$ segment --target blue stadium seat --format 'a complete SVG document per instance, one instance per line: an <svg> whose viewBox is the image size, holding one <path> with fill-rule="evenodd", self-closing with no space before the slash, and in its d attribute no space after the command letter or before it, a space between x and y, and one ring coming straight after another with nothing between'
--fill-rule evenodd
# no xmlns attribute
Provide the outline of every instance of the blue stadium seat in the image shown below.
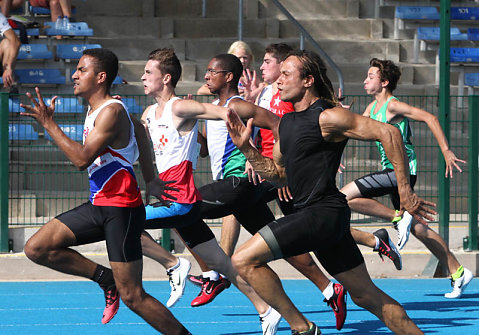
<svg viewBox="0 0 479 335"><path fill-rule="evenodd" d="M19 83L22 84L65 84L65 76L62 76L59 69L16 69L15 72L19 79Z"/></svg>
<svg viewBox="0 0 479 335"><path fill-rule="evenodd" d="M408 6L407 6L396 6L395 17L399 19L404 19L425 20L440 20L440 15L438 9L435 7Z"/></svg>
<svg viewBox="0 0 479 335"><path fill-rule="evenodd" d="M83 141L83 124L58 124L58 125L66 135L75 141ZM53 140L50 135L46 131L45 133L45 138L51 141Z"/></svg>
<svg viewBox="0 0 479 335"><path fill-rule="evenodd" d="M450 48L450 62L479 62L479 48Z"/></svg>
<svg viewBox="0 0 479 335"><path fill-rule="evenodd" d="M101 44L60 44L62 45L57 45L57 49L56 53L59 59L80 59L82 55L83 50L88 49L97 48L101 48Z"/></svg>
<svg viewBox="0 0 479 335"><path fill-rule="evenodd" d="M465 85L468 86L479 86L479 73L466 73L465 76Z"/></svg>
<svg viewBox="0 0 479 335"><path fill-rule="evenodd" d="M9 140L32 140L30 141L38 140L38 134L33 128L31 124L9 124Z"/></svg>
<svg viewBox="0 0 479 335"><path fill-rule="evenodd" d="M117 75L114 80L113 83L114 84L122 84L124 83L124 79L121 76Z"/></svg>
<svg viewBox="0 0 479 335"><path fill-rule="evenodd" d="M479 39L479 28L468 28L467 32L468 38L468 40L474 41L478 41Z"/></svg>
<svg viewBox="0 0 479 335"><path fill-rule="evenodd" d="M9 112L14 112L12 113L20 112L21 109L23 111L24 109L20 107L20 102L18 98L12 99L14 98L9 98Z"/></svg>
<svg viewBox="0 0 479 335"><path fill-rule="evenodd" d="M440 28L438 27L419 27L417 28L418 38L420 40L439 40L440 38ZM460 28L453 27L455 28L450 28L450 40L467 40L468 38L467 34L463 33L458 29Z"/></svg>
<svg viewBox="0 0 479 335"><path fill-rule="evenodd" d="M27 28L26 31L28 37L39 37L40 33L40 30L37 28ZM15 33L19 36L19 29L13 29Z"/></svg>
<svg viewBox="0 0 479 335"><path fill-rule="evenodd" d="M55 22L46 22L44 25L45 27L50 26L44 30L47 36L54 36L58 35L67 36L73 36L84 37L93 36L93 29L89 28L87 22L70 22L72 29L55 29Z"/></svg>
<svg viewBox="0 0 479 335"><path fill-rule="evenodd" d="M51 13L50 9L48 8L33 6L30 5L29 7L29 11L31 14L38 15L50 15Z"/></svg>
<svg viewBox="0 0 479 335"><path fill-rule="evenodd" d="M143 107L137 104L136 99L134 98L122 98L122 102L124 103L127 108L129 113L134 114L139 114L143 112Z"/></svg>
<svg viewBox="0 0 479 335"><path fill-rule="evenodd" d="M78 103L78 102L77 98L73 97L58 97L55 103L55 113L83 113L84 110L82 105ZM52 104L51 103L51 97L45 99L45 103L48 105Z"/></svg>
<svg viewBox="0 0 479 335"><path fill-rule="evenodd" d="M34 15L50 15L51 13L50 9L48 8L34 6L30 5L29 8L29 12ZM71 8L72 14L74 14L76 13L76 7L72 6L72 10Z"/></svg>
<svg viewBox="0 0 479 335"><path fill-rule="evenodd" d="M479 7L451 7L451 19L454 20L479 20Z"/></svg>
<svg viewBox="0 0 479 335"><path fill-rule="evenodd" d="M46 44L24 44L20 46L19 52L17 58L18 60L33 59L53 59L53 54L48 49Z"/></svg>

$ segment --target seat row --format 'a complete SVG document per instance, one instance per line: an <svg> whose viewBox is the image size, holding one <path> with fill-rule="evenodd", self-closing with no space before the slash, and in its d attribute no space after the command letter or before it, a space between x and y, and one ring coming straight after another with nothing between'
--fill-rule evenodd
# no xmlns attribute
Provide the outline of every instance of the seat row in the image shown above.
<svg viewBox="0 0 479 335"><path fill-rule="evenodd" d="M413 55L414 63L419 63L419 52L427 50L427 43L435 42L439 42L440 38L440 27L417 27L414 37L413 50ZM466 33L461 32L461 30L455 26L450 29L450 41L479 41L479 28L468 28Z"/></svg>
<svg viewBox="0 0 479 335"><path fill-rule="evenodd" d="M23 44L20 48L17 58L17 60L46 60L54 58L53 52L49 50L46 44ZM101 48L101 44L60 44L55 46L56 52L56 57L61 60L76 60L82 57L82 52L86 49Z"/></svg>
<svg viewBox="0 0 479 335"><path fill-rule="evenodd" d="M9 141L36 141L40 138L38 132L34 130L32 124L24 123L9 123ZM75 141L83 141L83 124L69 124L59 124L59 126L66 135ZM45 131L45 138L50 141L53 141L49 134Z"/></svg>
<svg viewBox="0 0 479 335"><path fill-rule="evenodd" d="M83 113L85 109L82 103L75 97L58 97L55 102L55 113L68 114L79 114ZM125 105L130 113L135 114L139 114L143 112L144 108L138 104L136 99L132 97L124 98L121 99ZM9 112L14 113L18 113L25 110L20 107L19 99L9 98ZM45 98L45 103L50 106L52 97Z"/></svg>
<svg viewBox="0 0 479 335"><path fill-rule="evenodd" d="M405 29L406 21L440 21L440 14L437 7L429 6L398 6L395 8L394 27L394 38L399 40L399 30ZM451 7L451 20L458 21L479 21L479 7Z"/></svg>

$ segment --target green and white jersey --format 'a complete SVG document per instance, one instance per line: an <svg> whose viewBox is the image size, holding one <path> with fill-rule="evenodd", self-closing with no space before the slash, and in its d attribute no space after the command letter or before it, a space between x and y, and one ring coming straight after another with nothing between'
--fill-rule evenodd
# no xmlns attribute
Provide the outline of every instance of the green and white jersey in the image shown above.
<svg viewBox="0 0 479 335"><path fill-rule="evenodd" d="M210 157L213 180L223 179L232 176L244 177L246 158L241 152L233 143L226 127L225 121L221 120L206 120L207 145ZM243 99L239 96L231 96L223 107L227 107L231 100L236 98ZM215 100L213 104L218 104L219 100Z"/></svg>
<svg viewBox="0 0 479 335"><path fill-rule="evenodd" d="M411 141L411 137L413 136L411 127L408 118L404 117L400 122L394 124L390 123L387 119L386 113L389 102L393 99L399 100L396 97L392 96L386 102L379 110L380 111L375 112L377 102L376 100L372 106L370 114L370 118L380 122L391 124L400 130L405 147L407 155L408 154L410 175L416 175L417 171L417 162L414 147ZM381 158L381 162L383 169L389 168L394 169L386 154L383 146L380 142L376 141L376 144L380 154Z"/></svg>

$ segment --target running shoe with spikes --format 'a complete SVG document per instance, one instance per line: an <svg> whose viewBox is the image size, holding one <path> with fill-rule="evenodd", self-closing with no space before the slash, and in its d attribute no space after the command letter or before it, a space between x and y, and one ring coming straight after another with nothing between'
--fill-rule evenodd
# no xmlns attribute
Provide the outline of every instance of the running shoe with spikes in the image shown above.
<svg viewBox="0 0 479 335"><path fill-rule="evenodd" d="M111 321L118 311L120 302L120 297L116 288L116 285L105 290L104 293L106 304L103 314L101 322L104 324L106 324Z"/></svg>
<svg viewBox="0 0 479 335"><path fill-rule="evenodd" d="M392 260L397 270L402 270L402 263L401 256L399 252L394 244L389 237L389 235L386 229L382 228L373 233L377 237L379 238L379 247L373 250L378 252L380 257L384 262L383 255L387 257Z"/></svg>
<svg viewBox="0 0 479 335"><path fill-rule="evenodd" d="M203 283L203 276L201 275L188 275L188 280L195 285L201 287Z"/></svg>
<svg viewBox="0 0 479 335"><path fill-rule="evenodd" d="M271 307L270 307L269 311L267 315L263 317L260 317L260 321L262 329L263 335L275 335L277 332L278 327L281 319L282 318L281 314Z"/></svg>
<svg viewBox="0 0 479 335"><path fill-rule="evenodd" d="M166 271L168 276L171 289L170 296L167 302L166 306L170 308L174 306L179 300L183 296L185 288L187 276L191 268L191 263L186 259L182 258L178 258L179 263L178 267L173 270Z"/></svg>
<svg viewBox="0 0 479 335"><path fill-rule="evenodd" d="M321 332L317 326L312 322L312 325L310 329L306 331L300 332L296 330L292 330L292 335L321 335Z"/></svg>
<svg viewBox="0 0 479 335"><path fill-rule="evenodd" d="M450 292L445 294L445 298L453 299L456 298L460 298L462 295L467 286L471 281L473 278L473 273L469 270L465 268L464 268L461 276L455 280L451 277L451 285L454 289Z"/></svg>
<svg viewBox="0 0 479 335"><path fill-rule="evenodd" d="M413 217L406 211L405 211L402 216L403 217L398 220L396 220L400 217L395 217L393 220L393 225L396 230L397 230L398 234L398 241L397 245L399 250L403 249L409 238L411 226L413 219Z"/></svg>
<svg viewBox="0 0 479 335"><path fill-rule="evenodd" d="M329 300L325 299L323 301L327 303L328 306L331 307L335 315L336 321L336 329L341 330L344 324L347 314L347 307L346 303L347 297L347 291L341 284L335 283L333 286L333 291L334 291L333 295Z"/></svg>
<svg viewBox="0 0 479 335"><path fill-rule="evenodd" d="M229 280L220 276L218 280L214 281L207 278L203 278L203 283L199 294L191 303L191 307L198 307L209 303L220 293L225 289L230 287L231 283Z"/></svg>

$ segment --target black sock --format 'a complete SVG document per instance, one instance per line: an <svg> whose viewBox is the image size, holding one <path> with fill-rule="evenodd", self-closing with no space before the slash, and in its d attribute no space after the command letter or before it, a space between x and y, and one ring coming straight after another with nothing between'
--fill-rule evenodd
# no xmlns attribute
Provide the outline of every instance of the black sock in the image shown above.
<svg viewBox="0 0 479 335"><path fill-rule="evenodd" d="M91 278L94 282L98 283L103 290L107 290L114 286L115 286L112 270L101 265L98 265L92 278Z"/></svg>

